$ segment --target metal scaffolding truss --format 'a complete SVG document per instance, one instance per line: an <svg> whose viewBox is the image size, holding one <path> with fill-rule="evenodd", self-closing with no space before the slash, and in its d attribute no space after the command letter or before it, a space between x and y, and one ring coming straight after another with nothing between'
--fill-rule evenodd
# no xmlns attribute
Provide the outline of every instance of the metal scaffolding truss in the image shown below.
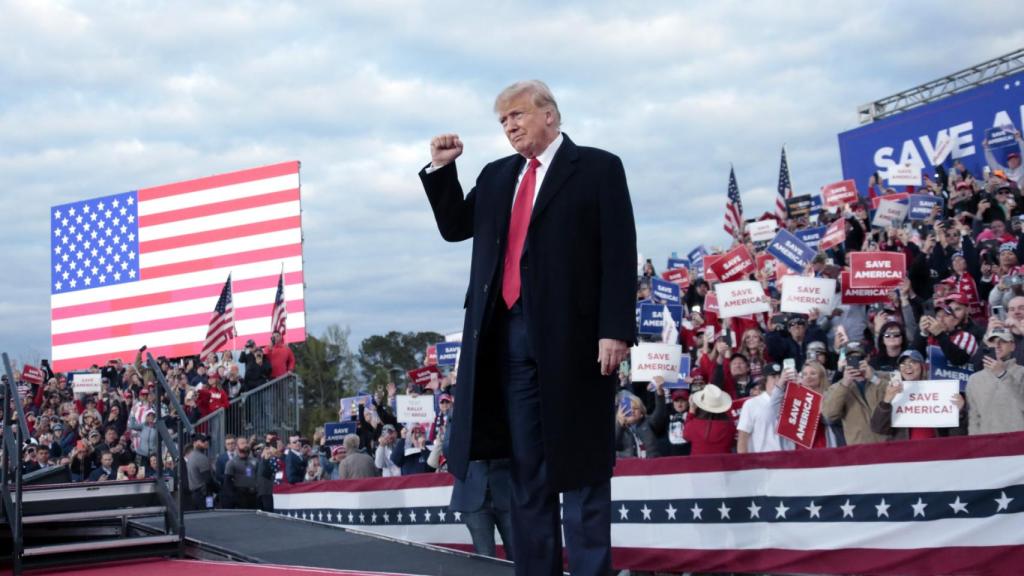
<svg viewBox="0 0 1024 576"><path fill-rule="evenodd" d="M867 124L899 113L970 89L978 85L1002 78L1024 69L1024 48L965 69L944 77L858 107L859 124Z"/></svg>

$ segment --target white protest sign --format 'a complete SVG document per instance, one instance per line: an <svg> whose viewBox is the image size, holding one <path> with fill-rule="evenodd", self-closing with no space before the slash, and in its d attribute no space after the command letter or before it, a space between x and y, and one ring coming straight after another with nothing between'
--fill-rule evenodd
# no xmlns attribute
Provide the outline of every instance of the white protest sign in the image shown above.
<svg viewBox="0 0 1024 576"><path fill-rule="evenodd" d="M751 241L756 242L770 241L775 237L778 226L778 222L774 219L766 219L766 220L751 222L745 226L750 236Z"/></svg>
<svg viewBox="0 0 1024 576"><path fill-rule="evenodd" d="M959 393L959 382L955 380L928 380L924 381L903 381L903 391L892 400L892 427L897 428L950 428L959 426L959 411L952 401L953 395Z"/></svg>
<svg viewBox="0 0 1024 576"><path fill-rule="evenodd" d="M903 164L895 164L890 167L887 173L887 181L890 186L921 186L922 180L921 167L910 162Z"/></svg>
<svg viewBox="0 0 1024 576"><path fill-rule="evenodd" d="M102 377L101 373L79 373L73 375L73 394L97 394L101 393Z"/></svg>
<svg viewBox="0 0 1024 576"><path fill-rule="evenodd" d="M729 318L770 311L770 303L760 283L756 281L748 281L747 280L715 284L715 292L718 304L720 318Z"/></svg>
<svg viewBox="0 0 1024 576"><path fill-rule="evenodd" d="M782 285L781 296L781 312L789 312L807 314L816 308L823 316L831 313L834 303L836 284L835 279L806 277L792 275L785 277Z"/></svg>
<svg viewBox="0 0 1024 576"><path fill-rule="evenodd" d="M631 349L631 378L635 381L651 381L656 376L660 376L668 383L675 383L679 376L681 352L681 346L676 344L650 343L641 343Z"/></svg>
<svg viewBox="0 0 1024 576"><path fill-rule="evenodd" d="M399 395L396 397L397 403L397 421L405 423L418 423L431 422L435 419L434 398L432 395L421 395L417 396L405 395Z"/></svg>
<svg viewBox="0 0 1024 576"><path fill-rule="evenodd" d="M872 222L873 226L885 228L899 226L905 219L910 205L882 198L876 211Z"/></svg>

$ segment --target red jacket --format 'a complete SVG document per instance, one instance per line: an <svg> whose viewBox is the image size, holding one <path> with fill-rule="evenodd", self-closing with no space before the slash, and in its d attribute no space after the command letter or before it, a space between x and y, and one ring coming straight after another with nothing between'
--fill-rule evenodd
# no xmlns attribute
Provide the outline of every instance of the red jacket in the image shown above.
<svg viewBox="0 0 1024 576"><path fill-rule="evenodd" d="M283 342L279 343L267 349L266 356L270 360L271 372L271 378L275 379L285 374L294 370L295 364L295 360L294 355L290 348Z"/></svg>
<svg viewBox="0 0 1024 576"><path fill-rule="evenodd" d="M219 387L215 388L211 386L207 385L199 392L197 399L197 405L203 417L220 408L228 409L230 403L230 398L227 390Z"/></svg>
<svg viewBox="0 0 1024 576"><path fill-rule="evenodd" d="M726 454L731 452L736 435L736 427L732 420L711 420L695 418L688 418L684 428L684 437L691 445L691 455L710 454Z"/></svg>

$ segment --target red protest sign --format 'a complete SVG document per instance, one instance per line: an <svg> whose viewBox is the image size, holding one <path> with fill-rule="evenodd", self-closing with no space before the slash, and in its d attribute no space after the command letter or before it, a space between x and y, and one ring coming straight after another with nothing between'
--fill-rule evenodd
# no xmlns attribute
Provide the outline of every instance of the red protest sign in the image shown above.
<svg viewBox="0 0 1024 576"><path fill-rule="evenodd" d="M26 364L22 366L21 377L22 381L32 384L41 385L43 382L44 374L40 368Z"/></svg>
<svg viewBox="0 0 1024 576"><path fill-rule="evenodd" d="M906 274L906 258L903 253L895 252L854 252L849 255L851 272L849 287L854 288L881 288L894 289L899 287Z"/></svg>
<svg viewBox="0 0 1024 576"><path fill-rule="evenodd" d="M855 181L851 179L822 186L821 193L824 207L829 208L838 207L847 204L851 204L859 200L859 196Z"/></svg>
<svg viewBox="0 0 1024 576"><path fill-rule="evenodd" d="M827 250L845 242L846 234L846 222L844 218L840 218L829 225L819 244L819 250Z"/></svg>
<svg viewBox="0 0 1024 576"><path fill-rule="evenodd" d="M408 371L407 375L411 384L421 386L425 386L431 383L431 375L440 375L440 371L436 365L428 365L428 366L415 369Z"/></svg>
<svg viewBox="0 0 1024 576"><path fill-rule="evenodd" d="M788 384L781 408L777 430L778 435L788 439L805 448L813 447L820 417L823 398L821 394L797 383L792 382Z"/></svg>
<svg viewBox="0 0 1024 576"><path fill-rule="evenodd" d="M690 283L689 271L685 268L673 268L662 273L662 278L679 286L681 290L686 290Z"/></svg>
<svg viewBox="0 0 1024 576"><path fill-rule="evenodd" d="M740 416L742 407L751 397L744 397L733 400L729 411L729 415L734 423L738 423Z"/></svg>
<svg viewBox="0 0 1024 576"><path fill-rule="evenodd" d="M899 201L905 200L909 201L909 193L893 193L881 196L877 196L872 199L872 210L877 210L882 200Z"/></svg>
<svg viewBox="0 0 1024 576"><path fill-rule="evenodd" d="M742 279L748 274L755 270L755 266L754 261L745 245L740 245L725 253L722 257L711 264L711 268L719 282L729 282Z"/></svg>
<svg viewBox="0 0 1024 576"><path fill-rule="evenodd" d="M717 294L713 291L709 290L705 297L703 309L703 313L705 324L710 326L717 324L719 315L719 308L717 298Z"/></svg>
<svg viewBox="0 0 1024 576"><path fill-rule="evenodd" d="M426 350L426 359L425 364L428 366L437 366L437 356L436 345L429 345Z"/></svg>
<svg viewBox="0 0 1024 576"><path fill-rule="evenodd" d="M849 305L858 304L869 304L885 302L889 301L889 293L890 289L882 287L854 288L850 286L850 273L847 269L840 273L841 295L841 303Z"/></svg>
<svg viewBox="0 0 1024 576"><path fill-rule="evenodd" d="M705 255L703 259L703 277L707 282L712 283L720 280L714 270L714 267L718 261L724 258L725 254L715 254L713 255Z"/></svg>

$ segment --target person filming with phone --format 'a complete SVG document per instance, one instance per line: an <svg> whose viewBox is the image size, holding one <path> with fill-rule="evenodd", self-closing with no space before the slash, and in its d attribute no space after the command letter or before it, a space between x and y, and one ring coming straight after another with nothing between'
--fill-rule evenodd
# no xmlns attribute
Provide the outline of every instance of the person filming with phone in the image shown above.
<svg viewBox="0 0 1024 576"><path fill-rule="evenodd" d="M971 375L966 388L968 415L968 434L972 435L1019 431L1024 430L1024 368L1017 364L1014 358L1016 344L1012 333L1006 327L994 327L989 330L984 340L986 347L983 358L983 369Z"/></svg>

